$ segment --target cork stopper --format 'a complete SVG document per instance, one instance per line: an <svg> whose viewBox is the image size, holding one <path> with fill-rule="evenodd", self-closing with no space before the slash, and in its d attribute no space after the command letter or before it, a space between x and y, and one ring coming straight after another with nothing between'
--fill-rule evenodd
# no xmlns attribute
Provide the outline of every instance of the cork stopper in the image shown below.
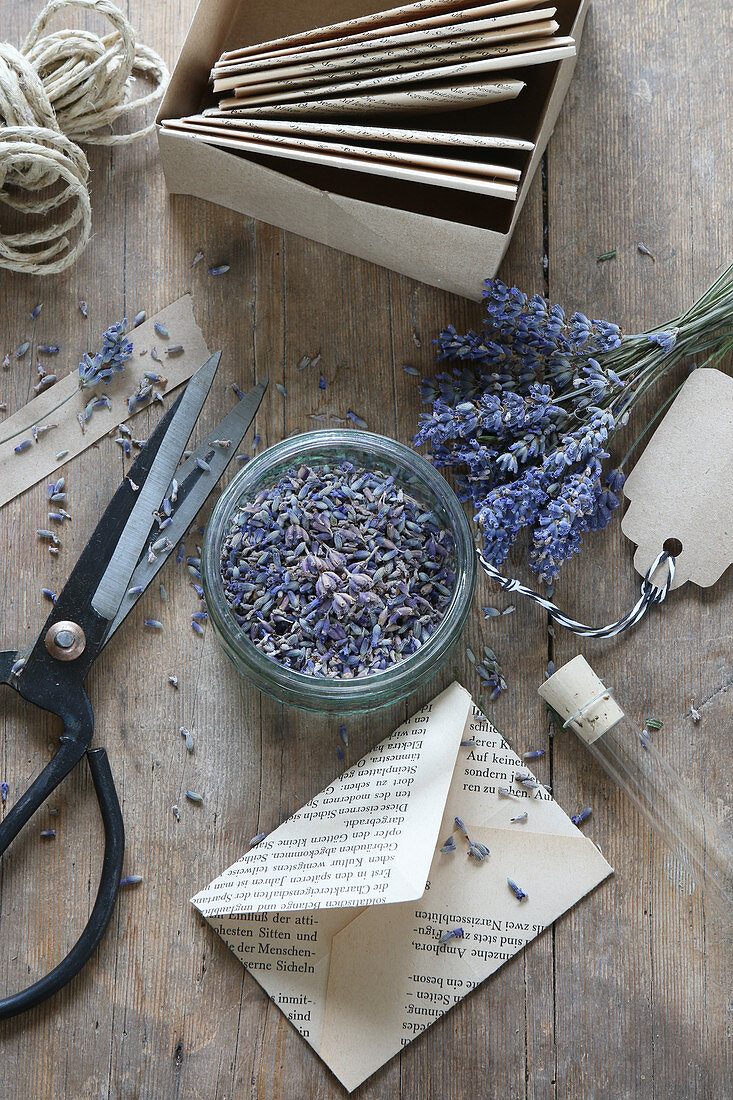
<svg viewBox="0 0 733 1100"><path fill-rule="evenodd" d="M539 694L563 719L565 726L570 726L586 743L591 744L624 718L624 713L583 656L578 655L559 669L538 688Z"/></svg>

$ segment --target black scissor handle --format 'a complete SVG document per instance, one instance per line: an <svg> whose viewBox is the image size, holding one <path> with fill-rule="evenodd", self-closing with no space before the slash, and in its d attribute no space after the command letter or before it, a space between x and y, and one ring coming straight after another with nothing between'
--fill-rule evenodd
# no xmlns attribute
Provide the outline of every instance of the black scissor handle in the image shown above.
<svg viewBox="0 0 733 1100"><path fill-rule="evenodd" d="M93 714L84 691L75 700L77 705L69 708L77 713L64 716L65 729L59 750L30 787L12 808L0 826L0 856L48 796L85 754L88 761L102 818L105 837L104 857L96 901L87 923L79 938L62 962L40 980L23 990L0 1000L0 1020L11 1018L39 1004L62 988L78 973L96 949L110 920L119 888L124 854L124 826L118 798L106 751L102 748L88 749L93 727Z"/></svg>

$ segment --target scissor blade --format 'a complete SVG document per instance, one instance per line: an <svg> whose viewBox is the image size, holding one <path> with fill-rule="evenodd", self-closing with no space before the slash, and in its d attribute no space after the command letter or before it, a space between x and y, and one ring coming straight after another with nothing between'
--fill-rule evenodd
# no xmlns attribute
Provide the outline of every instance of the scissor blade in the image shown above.
<svg viewBox="0 0 733 1100"><path fill-rule="evenodd" d="M150 531L152 514L158 510L177 467L210 388L221 357L221 352L217 352L199 369L189 382L163 439L148 475L140 488L136 501L123 532L91 601L93 609L104 619L112 620L116 616Z"/></svg>
<svg viewBox="0 0 733 1100"><path fill-rule="evenodd" d="M131 577L129 586L105 639L105 645L133 608L142 593L129 594L130 589L147 588L166 562L175 547L185 535L193 521L239 447L259 408L268 384L267 378L256 385L220 423L209 433L205 442L199 446L174 474L179 485L178 496L171 523L164 532L170 541L170 547L161 551L153 562L146 555L140 560ZM230 440L230 446L226 448L211 443L215 440ZM203 459L210 467L210 471L201 470L196 459Z"/></svg>

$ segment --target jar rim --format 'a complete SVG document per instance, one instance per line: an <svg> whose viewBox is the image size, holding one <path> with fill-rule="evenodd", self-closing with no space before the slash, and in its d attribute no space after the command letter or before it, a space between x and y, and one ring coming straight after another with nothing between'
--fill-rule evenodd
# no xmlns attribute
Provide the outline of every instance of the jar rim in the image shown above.
<svg viewBox="0 0 733 1100"><path fill-rule="evenodd" d="M226 651L238 667L263 690L281 699L304 698L298 705L307 706L309 697L327 706L313 709L335 709L338 703L348 710L370 695L384 695L391 700L406 696L443 662L463 628L471 606L476 577L475 550L470 524L456 495L441 473L416 451L390 438L363 430L325 429L304 432L274 444L250 459L219 497L206 528L202 553L203 583L210 620ZM221 546L236 509L259 488L269 472L275 480L288 467L327 458L322 452L332 450L361 452L375 462L395 462L403 468L447 519L453 536L456 579L449 604L431 636L419 649L386 669L350 679L322 677L287 668L260 651L241 630L226 600L220 575ZM340 460L349 459L349 454L339 454Z"/></svg>

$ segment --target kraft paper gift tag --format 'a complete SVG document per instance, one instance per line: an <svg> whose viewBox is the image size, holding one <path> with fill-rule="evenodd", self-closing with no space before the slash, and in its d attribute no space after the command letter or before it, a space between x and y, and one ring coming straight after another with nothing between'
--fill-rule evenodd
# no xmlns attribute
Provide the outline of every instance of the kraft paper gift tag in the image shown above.
<svg viewBox="0 0 733 1100"><path fill-rule="evenodd" d="M633 565L644 576L663 548L675 554L676 573L672 587L676 588L689 580L704 588L713 585L733 561L733 377L711 368L698 368L690 375L624 485L624 494L630 503L621 525L625 535L637 545Z"/></svg>
<svg viewBox="0 0 733 1100"><path fill-rule="evenodd" d="M542 785L520 785L514 774L532 775L475 706L464 688L454 683L191 900L347 1089L351 1091L613 871L593 843L580 833ZM482 862L468 856L468 843L454 821L459 816L471 838L491 851ZM440 847L452 833L457 850L443 853ZM519 900L506 881L510 878L528 895ZM441 944L441 935L455 928L464 932ZM502 798L498 788L510 789L514 795Z"/></svg>

